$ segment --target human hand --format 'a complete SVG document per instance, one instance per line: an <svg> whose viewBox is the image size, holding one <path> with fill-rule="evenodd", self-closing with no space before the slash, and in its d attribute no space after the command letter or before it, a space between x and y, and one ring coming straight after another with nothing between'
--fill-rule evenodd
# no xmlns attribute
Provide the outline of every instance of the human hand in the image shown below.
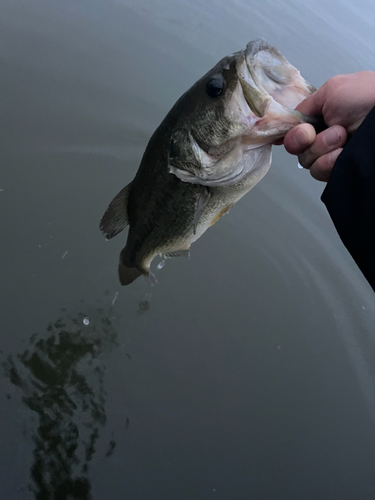
<svg viewBox="0 0 375 500"><path fill-rule="evenodd" d="M313 94L300 103L296 109L302 113L309 116L322 115L328 128L317 135L312 125L308 124L301 124L291 129L284 138L284 146L289 153L298 155L299 163L305 168L309 169L312 176L317 180L328 181L334 164L346 141L348 134L354 133L375 104L375 72L365 71L346 75L338 75L331 78L326 82Z"/></svg>

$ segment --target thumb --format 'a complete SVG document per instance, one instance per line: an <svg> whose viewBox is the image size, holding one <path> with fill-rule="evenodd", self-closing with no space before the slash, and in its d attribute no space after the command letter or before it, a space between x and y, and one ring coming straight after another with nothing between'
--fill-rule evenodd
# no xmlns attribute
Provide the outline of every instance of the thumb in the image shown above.
<svg viewBox="0 0 375 500"><path fill-rule="evenodd" d="M300 103L295 109L304 114L308 116L313 116L322 115L323 106L325 98L325 92L323 87L320 87L319 89Z"/></svg>

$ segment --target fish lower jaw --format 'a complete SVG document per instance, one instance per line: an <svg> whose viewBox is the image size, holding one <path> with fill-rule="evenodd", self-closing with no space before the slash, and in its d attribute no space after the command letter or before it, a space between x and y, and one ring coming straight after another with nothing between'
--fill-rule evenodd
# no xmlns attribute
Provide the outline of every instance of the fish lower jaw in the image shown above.
<svg viewBox="0 0 375 500"><path fill-rule="evenodd" d="M297 115L291 113L281 116L267 116L267 115L256 123L252 132L258 144L269 144L282 138L295 126L303 122Z"/></svg>
<svg viewBox="0 0 375 500"><path fill-rule="evenodd" d="M284 106L271 97L265 115L257 120L251 133L253 137L261 142L263 138L264 143L271 143L285 136L290 129L304 121L302 115L293 109L288 108Z"/></svg>

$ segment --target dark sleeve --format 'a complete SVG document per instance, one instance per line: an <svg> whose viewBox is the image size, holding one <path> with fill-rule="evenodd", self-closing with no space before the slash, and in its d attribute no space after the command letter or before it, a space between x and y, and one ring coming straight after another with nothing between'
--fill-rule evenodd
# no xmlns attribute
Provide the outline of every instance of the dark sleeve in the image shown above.
<svg viewBox="0 0 375 500"><path fill-rule="evenodd" d="M321 199L326 206L341 239L375 292L375 106L346 145L336 161L331 176L323 193Z"/></svg>

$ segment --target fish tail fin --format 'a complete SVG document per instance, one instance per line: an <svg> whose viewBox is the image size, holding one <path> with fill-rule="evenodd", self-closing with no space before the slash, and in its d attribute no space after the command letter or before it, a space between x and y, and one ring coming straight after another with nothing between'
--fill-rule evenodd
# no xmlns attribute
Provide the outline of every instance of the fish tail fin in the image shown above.
<svg viewBox="0 0 375 500"><path fill-rule="evenodd" d="M137 279L137 278L143 274L139 269L135 267L131 267L127 266L123 263L121 259L120 260L118 270L119 278L121 285L125 286L131 283Z"/></svg>
<svg viewBox="0 0 375 500"><path fill-rule="evenodd" d="M147 282L152 286L157 283L156 277L150 272L149 268L142 269L142 267L133 266L125 264L126 261L125 256L126 251L126 247L121 251L120 257L118 271L120 283L125 286L131 283L135 280L142 275L146 278Z"/></svg>

